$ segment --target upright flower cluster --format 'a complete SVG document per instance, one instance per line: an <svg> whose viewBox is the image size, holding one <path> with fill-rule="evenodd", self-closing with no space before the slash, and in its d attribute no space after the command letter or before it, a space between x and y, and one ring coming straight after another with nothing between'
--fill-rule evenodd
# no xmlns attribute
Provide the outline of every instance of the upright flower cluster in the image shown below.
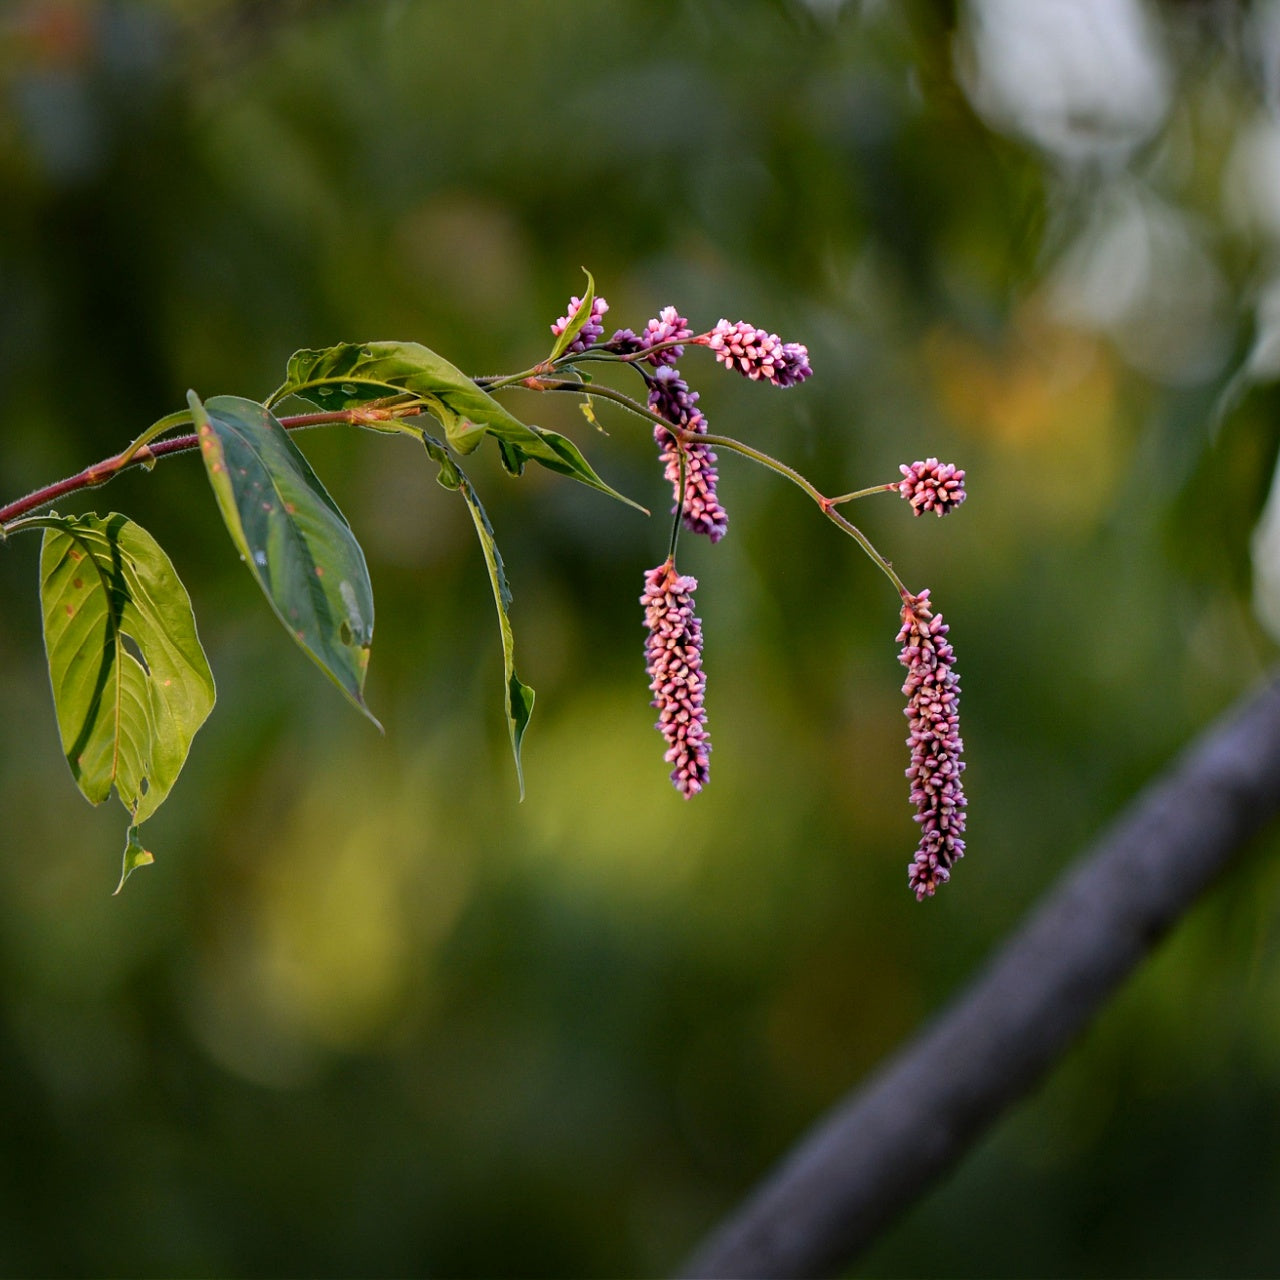
<svg viewBox="0 0 1280 1280"><path fill-rule="evenodd" d="M686 441L683 446L685 460L682 517L684 525L692 532L705 535L715 544L727 531L728 517L717 496L716 454L706 443ZM663 365L650 377L648 403L653 412L690 432L706 434L707 420L697 407L698 393L691 390L673 366ZM681 500L681 445L672 433L655 424L654 435L664 466L664 475L673 486L673 513Z"/></svg>
<svg viewBox="0 0 1280 1280"><path fill-rule="evenodd" d="M591 309L587 319L579 332L566 348L567 352L579 353L588 350L603 334L603 316L609 309L609 304L603 297L597 296L592 299ZM569 325L582 300L577 295L569 299L567 313L551 325L552 334L558 338Z"/></svg>
<svg viewBox="0 0 1280 1280"><path fill-rule="evenodd" d="M966 800L961 781L963 743L958 731L959 678L954 671L954 652L946 637L948 631L941 614L932 615L928 588L916 596L904 596L902 627L897 638L905 644L898 659L909 671L902 691L908 700L905 714L909 717L911 762L906 774L921 831L919 846L909 870L909 885L921 901L949 879L951 866L963 856Z"/></svg>
<svg viewBox="0 0 1280 1280"><path fill-rule="evenodd" d="M764 379L781 388L792 387L812 375L807 347L798 343L783 343L778 336L740 321L733 324L722 318L713 330L692 339L696 343L707 346L719 362L753 380Z"/></svg>
<svg viewBox="0 0 1280 1280"><path fill-rule="evenodd" d="M617 329L605 345L606 349L621 355L631 355L666 342L687 340L693 336L686 318L680 315L674 306L667 306L662 309L658 316L649 320L643 332L638 335L630 328ZM646 354L643 359L656 367L674 365L683 353L683 346L674 346L665 350Z"/></svg>
<svg viewBox="0 0 1280 1280"><path fill-rule="evenodd" d="M687 319L679 314L674 306L667 306L662 309L657 317L649 320L644 333L639 336L642 348L655 346L667 342L691 338L694 332L689 328ZM683 347L675 346L645 357L656 366L674 366L683 353Z"/></svg>
<svg viewBox="0 0 1280 1280"><path fill-rule="evenodd" d="M704 707L705 677L702 667L702 636L700 620L693 614L693 592L698 585L694 578L678 574L671 558L645 574L645 589L639 601L645 610L647 671L659 716L655 726L669 744L664 759L673 765L671 781L688 800L708 782L710 745Z"/></svg>
<svg viewBox="0 0 1280 1280"><path fill-rule="evenodd" d="M965 501L967 495L964 488L965 472L951 464L941 464L936 457L899 467L904 478L898 485L898 492L911 506L916 517L932 509L940 518Z"/></svg>

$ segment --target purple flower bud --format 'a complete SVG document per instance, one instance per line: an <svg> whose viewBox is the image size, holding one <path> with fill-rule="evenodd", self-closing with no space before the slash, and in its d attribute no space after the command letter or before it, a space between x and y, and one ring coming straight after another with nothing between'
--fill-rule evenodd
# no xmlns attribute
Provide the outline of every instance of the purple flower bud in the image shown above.
<svg viewBox="0 0 1280 1280"><path fill-rule="evenodd" d="M764 379L781 388L792 387L812 375L806 346L798 343L783 343L777 336L740 321L733 324L722 318L713 330L692 339L696 343L707 346L719 362L753 380Z"/></svg>
<svg viewBox="0 0 1280 1280"><path fill-rule="evenodd" d="M961 757L963 742L958 731L959 678L954 671L954 652L946 637L948 631L941 614L932 615L928 588L916 596L905 595L898 641L905 643L898 660L909 670L902 691L908 698L906 711L910 724L911 763L906 772L921 831L919 847L909 868L909 885L921 902L950 878L951 866L963 856L966 800L960 779L965 767Z"/></svg>
<svg viewBox="0 0 1280 1280"><path fill-rule="evenodd" d="M599 339L603 332L602 316L609 310L609 305L603 297L595 296L592 300L590 313L578 334L568 345L566 352L577 353L586 351ZM582 300L574 295L569 301L567 313L550 326L554 336L559 337L569 325Z"/></svg>
<svg viewBox="0 0 1280 1280"><path fill-rule="evenodd" d="M705 675L702 669L702 643L701 622L693 613L693 592L698 585L694 578L677 574L672 558L645 574L645 589L639 601L645 609L647 671L659 716L655 726L669 744L664 759L673 765L671 781L687 800L701 790L708 780L710 744L704 707Z"/></svg>
<svg viewBox="0 0 1280 1280"><path fill-rule="evenodd" d="M676 425L688 426L692 417L702 416L696 406L699 399L699 393L690 389L674 367L661 367L648 379L649 391L649 405L652 410Z"/></svg>
<svg viewBox="0 0 1280 1280"><path fill-rule="evenodd" d="M707 536L714 544L727 532L728 518L717 497L716 455L709 445L686 441L682 444L671 432L655 425L654 434L664 466L664 475L673 487L673 513L681 499L681 450L685 459L683 523L690 531ZM697 407L698 393L690 389L674 367L664 366L657 369L650 380L649 406L655 413L690 432L706 434L707 420Z"/></svg>
<svg viewBox="0 0 1280 1280"><path fill-rule="evenodd" d="M665 342L687 339L693 336L686 318L678 314L674 306L667 306L661 310L658 317L649 320L640 339L642 348L658 345ZM676 346L645 357L654 366L674 366L683 353L683 346Z"/></svg>
<svg viewBox="0 0 1280 1280"><path fill-rule="evenodd" d="M642 349L645 344L630 328L617 329L608 342L604 344L605 349L624 355L632 354Z"/></svg>
<svg viewBox="0 0 1280 1280"><path fill-rule="evenodd" d="M904 478L898 485L898 493L911 503L914 515L918 516L931 509L941 518L966 500L967 495L964 488L965 471L950 464L940 464L937 458L930 458L925 461L917 461L909 465L903 464L899 468Z"/></svg>

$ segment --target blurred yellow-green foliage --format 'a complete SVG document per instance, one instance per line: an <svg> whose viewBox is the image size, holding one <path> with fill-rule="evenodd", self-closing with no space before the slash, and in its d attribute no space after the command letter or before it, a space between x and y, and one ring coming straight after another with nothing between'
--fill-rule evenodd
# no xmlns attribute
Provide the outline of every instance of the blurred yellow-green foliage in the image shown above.
<svg viewBox="0 0 1280 1280"><path fill-rule="evenodd" d="M518 805L501 712L501 660L488 585L465 511L410 442L349 431L312 432L301 442L366 547L380 612L367 694L387 736L360 720L281 632L229 545L195 459L177 457L62 507L128 512L165 545L190 591L221 696L166 809L147 827L158 860L113 900L124 813L84 806L62 763L42 659L33 537L0 547L0 1272L6 1275L652 1275L667 1270L808 1124L947 999L1094 832L1273 658L1280 531L1254 540L1275 460L1280 201L1280 7L1122 1L532 3L12 0L0 8L0 502L114 452L187 392L267 395L293 348L364 339L416 339L477 375L528 367L589 266L617 324L636 327L671 302L702 327L741 317L810 346L816 377L786 394L728 376L699 351L684 358L712 427L786 458L831 494L894 478L898 463L935 454L967 468L971 501L943 524L876 497L853 513L914 590L928 586L950 622L964 687L970 854L939 898L918 907L904 884L915 835L905 788L896 598L876 569L795 490L734 457L720 459L731 533L719 546L681 544L706 630L713 783L688 805L669 786L648 703L637 595L666 548L668 499L647 430L602 409L603 435L566 404L514 392L512 411L574 435L604 477L660 513L652 520L545 472L510 481L487 450L471 467L508 560L521 675L539 691ZM1272 838L1201 904L1055 1075L860 1264L859 1275L1275 1274L1280 1268L1280 871Z"/></svg>

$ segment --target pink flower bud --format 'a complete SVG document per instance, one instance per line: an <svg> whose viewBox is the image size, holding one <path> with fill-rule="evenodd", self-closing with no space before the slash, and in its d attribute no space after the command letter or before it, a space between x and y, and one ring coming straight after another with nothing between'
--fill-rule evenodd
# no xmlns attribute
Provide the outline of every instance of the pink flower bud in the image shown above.
<svg viewBox="0 0 1280 1280"><path fill-rule="evenodd" d="M764 379L781 388L793 386L811 376L812 371L806 346L798 343L783 343L777 336L740 321L733 324L722 318L713 330L691 340L712 350L719 362L753 380Z"/></svg>
<svg viewBox="0 0 1280 1280"><path fill-rule="evenodd" d="M925 461L917 461L909 465L903 464L899 468L904 478L898 485L899 495L910 503L916 516L932 509L940 518L965 501L967 495L964 488L965 472L951 464L941 464L937 458L930 458Z"/></svg>
<svg viewBox="0 0 1280 1280"><path fill-rule="evenodd" d="M678 314L674 306L667 306L661 310L658 317L649 320L644 331L639 337L640 349L671 341L689 338L693 335L686 318ZM674 366L684 351L681 346L676 346L646 357L655 366Z"/></svg>
<svg viewBox="0 0 1280 1280"><path fill-rule="evenodd" d="M565 352L578 353L586 351L599 339L603 332L602 316L609 310L609 304L603 297L595 296L592 301L590 313L578 334L568 345ZM553 335L558 338L569 325L582 300L577 296L573 296L569 301L567 313L550 326Z"/></svg>

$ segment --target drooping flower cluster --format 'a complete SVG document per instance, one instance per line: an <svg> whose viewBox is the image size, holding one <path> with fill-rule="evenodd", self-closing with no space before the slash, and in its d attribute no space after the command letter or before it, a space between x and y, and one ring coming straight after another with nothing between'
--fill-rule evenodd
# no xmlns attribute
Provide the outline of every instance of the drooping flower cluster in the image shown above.
<svg viewBox="0 0 1280 1280"><path fill-rule="evenodd" d="M965 799L961 778L965 765L961 758L963 743L958 730L959 679L954 670L954 652L946 637L949 629L940 614L933 615L927 588L915 596L905 595L898 641L905 643L898 660L909 670L902 690L908 700L905 714L910 722L911 763L906 773L911 785L910 795L921 829L920 844L909 869L909 885L921 901L949 879L951 866L964 855Z"/></svg>
<svg viewBox="0 0 1280 1280"><path fill-rule="evenodd" d="M713 330L692 339L696 343L707 346L719 362L753 380L764 379L781 388L792 387L812 375L807 347L798 343L783 343L779 337L741 321L732 324L722 317Z"/></svg>
<svg viewBox="0 0 1280 1280"><path fill-rule="evenodd" d="M700 620L694 615L693 594L698 585L694 578L677 574L672 558L645 574L645 589L639 601L645 610L647 671L651 679L652 704L660 712L655 726L669 743L664 759L673 765L670 781L688 799L701 790L708 780L710 744L704 707L705 677L702 667L702 636Z"/></svg>
<svg viewBox="0 0 1280 1280"><path fill-rule="evenodd" d="M964 488L965 472L951 464L941 464L936 457L901 465L899 469L904 478L898 485L899 495L910 503L916 517L931 509L941 518L966 500L967 495Z"/></svg>
<svg viewBox="0 0 1280 1280"><path fill-rule="evenodd" d="M567 352L578 353L587 351L603 334L603 316L609 309L609 304L603 297L595 296L592 300L590 312L580 331L566 348ZM583 299L573 295L569 301L566 314L550 326L552 334L558 338L568 327Z"/></svg>
<svg viewBox="0 0 1280 1280"><path fill-rule="evenodd" d="M727 531L728 517L717 496L716 455L709 445L695 441L683 443L684 473L682 520L689 531L705 535L715 544ZM673 366L663 365L649 380L649 406L653 412L690 432L705 434L707 430L706 418L697 407L698 393L691 390ZM681 444L669 430L655 424L654 435L664 466L664 475L673 487L673 514L681 500Z"/></svg>

